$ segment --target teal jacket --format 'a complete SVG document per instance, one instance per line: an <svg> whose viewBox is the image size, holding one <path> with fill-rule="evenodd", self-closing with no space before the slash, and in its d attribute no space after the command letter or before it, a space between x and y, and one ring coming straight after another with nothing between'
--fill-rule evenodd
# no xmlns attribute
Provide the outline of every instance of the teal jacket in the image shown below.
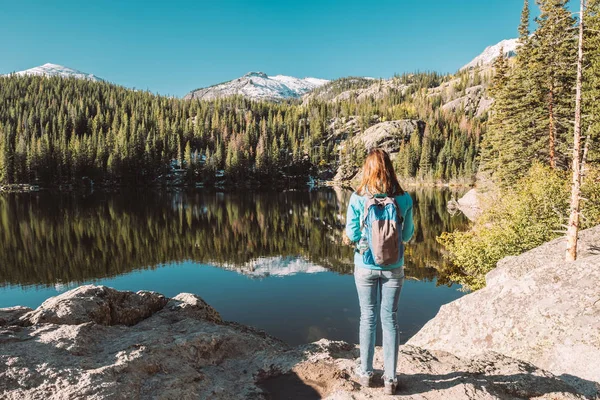
<svg viewBox="0 0 600 400"><path fill-rule="evenodd" d="M361 222L363 218L365 201L366 197L353 193L349 202L346 219L346 233L351 242L358 242L362 235L361 228ZM413 211L413 200L406 191L403 195L395 197L397 203L404 218L402 237L403 242L408 242L411 238L414 232ZM376 265L364 264L362 254L355 250L354 258L354 262L356 266L377 270L386 270L403 267L404 263L404 257L396 264L383 268Z"/></svg>

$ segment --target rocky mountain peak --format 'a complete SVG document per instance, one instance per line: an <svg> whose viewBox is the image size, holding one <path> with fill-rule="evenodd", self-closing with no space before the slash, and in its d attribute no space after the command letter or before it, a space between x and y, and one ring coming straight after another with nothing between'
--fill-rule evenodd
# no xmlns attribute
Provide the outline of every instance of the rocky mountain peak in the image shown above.
<svg viewBox="0 0 600 400"><path fill-rule="evenodd" d="M249 72L242 77L246 78L257 77L261 78L268 79L268 75L263 72Z"/></svg>
<svg viewBox="0 0 600 400"><path fill-rule="evenodd" d="M51 76L57 76L65 78L73 77L79 79L85 79L98 82L99 81L103 81L103 79L91 74L67 67L62 65L50 63L46 63L36 67L21 71L14 72L15 75L20 76L32 75Z"/></svg>
<svg viewBox="0 0 600 400"><path fill-rule="evenodd" d="M512 57L516 55L516 51L520 44L518 39L507 39L499 42L499 43L486 47L482 53L476 57L470 62L461 68L461 70L472 68L479 66L483 66L492 64L495 59L499 56L501 49L506 57Z"/></svg>
<svg viewBox="0 0 600 400"><path fill-rule="evenodd" d="M191 99L212 100L216 98L226 97L240 95L253 100L257 100L280 101L290 99L296 99L309 92L329 82L328 80L313 78L299 78L282 75L269 76L263 72L251 71L239 78L220 84L204 88L197 89L187 94L184 98Z"/></svg>

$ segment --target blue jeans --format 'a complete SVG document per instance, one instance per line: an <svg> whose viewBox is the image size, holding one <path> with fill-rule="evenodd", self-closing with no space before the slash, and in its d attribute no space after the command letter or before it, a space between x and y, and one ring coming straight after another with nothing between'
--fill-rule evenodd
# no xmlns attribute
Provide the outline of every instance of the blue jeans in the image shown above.
<svg viewBox="0 0 600 400"><path fill-rule="evenodd" d="M373 270L362 267L355 266L354 274L361 311L359 340L360 344L360 355L361 365L359 375L373 375L373 361L376 336L377 312L378 304L380 307L383 336L384 368L384 379L395 379L399 344L399 336L397 318L398 303L404 280L404 267L385 271Z"/></svg>

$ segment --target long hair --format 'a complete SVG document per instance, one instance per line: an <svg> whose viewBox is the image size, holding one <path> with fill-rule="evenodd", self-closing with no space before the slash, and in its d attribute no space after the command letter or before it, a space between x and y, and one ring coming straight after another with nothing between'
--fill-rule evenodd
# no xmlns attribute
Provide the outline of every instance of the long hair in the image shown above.
<svg viewBox="0 0 600 400"><path fill-rule="evenodd" d="M384 193L390 196L404 195L404 191L401 187L399 183L391 161L386 151L377 148L370 151L363 165L363 174L361 182L357 189L357 193L362 196L368 193L372 195Z"/></svg>

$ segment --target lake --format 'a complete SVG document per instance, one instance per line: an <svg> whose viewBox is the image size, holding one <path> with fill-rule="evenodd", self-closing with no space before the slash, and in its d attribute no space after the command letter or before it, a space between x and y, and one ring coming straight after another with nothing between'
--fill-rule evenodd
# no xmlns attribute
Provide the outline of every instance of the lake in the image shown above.
<svg viewBox="0 0 600 400"><path fill-rule="evenodd" d="M171 297L184 291L200 295L226 319L259 328L293 345L310 342L323 338L358 343L359 306L353 279L352 248L343 245L341 237L350 190L325 188L309 191L223 193L205 190L185 191L154 191L146 190L84 194L44 192L0 195L0 307L19 305L36 307L48 298L85 283L102 284L122 290L153 290ZM450 215L446 209L447 200L462 194L440 189L410 191L414 201L415 236L405 252L407 279L400 298L399 322L403 344L435 315L441 306L462 296L459 286L451 283L447 276L450 270L435 239L441 232L466 228L467 222L463 215Z"/></svg>

